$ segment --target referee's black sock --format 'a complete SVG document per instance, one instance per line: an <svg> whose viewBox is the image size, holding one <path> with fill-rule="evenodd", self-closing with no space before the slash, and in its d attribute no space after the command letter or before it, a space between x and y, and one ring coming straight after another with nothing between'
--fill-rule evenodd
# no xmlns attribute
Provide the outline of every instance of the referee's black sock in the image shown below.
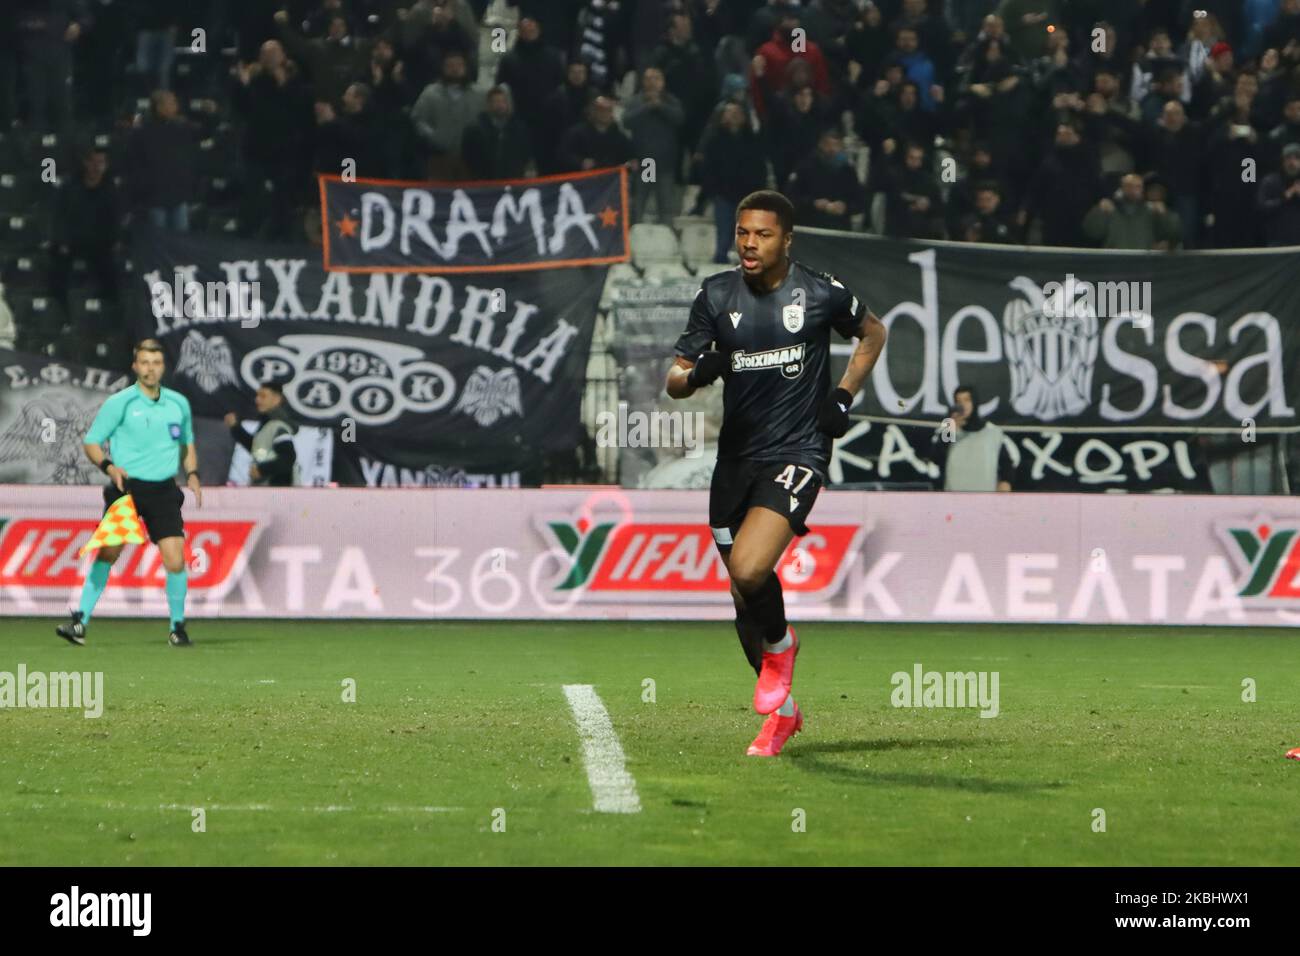
<svg viewBox="0 0 1300 956"><path fill-rule="evenodd" d="M742 593L749 613L758 626L762 637L767 644L775 644L785 639L787 628L782 587L775 572L770 572L761 585L749 594Z"/></svg>

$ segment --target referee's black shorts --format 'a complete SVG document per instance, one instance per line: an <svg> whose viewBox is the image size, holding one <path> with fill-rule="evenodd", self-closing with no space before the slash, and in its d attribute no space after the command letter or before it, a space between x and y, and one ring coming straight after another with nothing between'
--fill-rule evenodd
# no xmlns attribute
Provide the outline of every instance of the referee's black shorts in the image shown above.
<svg viewBox="0 0 1300 956"><path fill-rule="evenodd" d="M128 477L124 482L125 492L120 492L112 482L103 491L105 514L110 505L126 493L131 494L151 541L156 544L163 538L185 535L181 509L185 494L172 478L161 481L146 481Z"/></svg>
<svg viewBox="0 0 1300 956"><path fill-rule="evenodd" d="M808 533L806 521L822 485L822 479L815 469L801 462L781 460L720 459L714 469L710 490L709 521L715 541L721 547L729 548L749 509L755 506L767 508L786 517L795 535L800 536Z"/></svg>

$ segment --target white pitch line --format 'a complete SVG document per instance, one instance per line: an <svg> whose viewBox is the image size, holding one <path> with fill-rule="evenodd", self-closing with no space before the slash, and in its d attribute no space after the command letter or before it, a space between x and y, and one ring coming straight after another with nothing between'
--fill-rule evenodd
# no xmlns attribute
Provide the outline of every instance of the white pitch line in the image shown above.
<svg viewBox="0 0 1300 956"><path fill-rule="evenodd" d="M348 812L397 814L420 813L451 813L464 811L464 807L434 806L383 806L375 807L336 805L319 806L279 807L267 804L160 804L155 806L129 805L111 802L80 801L75 806L83 808L140 812L203 809L216 812L269 812L292 813L325 813ZM66 809L66 805L55 806L34 802L27 808L33 810Z"/></svg>
<svg viewBox="0 0 1300 956"><path fill-rule="evenodd" d="M625 757L607 710L591 685L564 685L563 689L574 715L583 747L583 757L592 794L594 811L609 813L636 813L642 810L633 777L625 770Z"/></svg>

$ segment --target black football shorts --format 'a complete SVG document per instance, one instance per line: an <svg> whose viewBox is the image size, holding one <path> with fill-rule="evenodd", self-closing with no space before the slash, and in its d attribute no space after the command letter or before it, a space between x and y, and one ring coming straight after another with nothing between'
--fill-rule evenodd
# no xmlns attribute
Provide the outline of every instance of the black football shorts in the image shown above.
<svg viewBox="0 0 1300 956"><path fill-rule="evenodd" d="M132 495L137 510L152 542L157 543L164 538L185 535L181 510L185 494L172 478L161 481L144 481L128 477L124 482L125 492ZM103 491L106 514L110 505L124 495L111 482Z"/></svg>
<svg viewBox="0 0 1300 956"><path fill-rule="evenodd" d="M721 546L730 546L750 507L764 507L786 517L795 535L799 537L808 533L806 521L822 485L822 479L815 470L806 464L781 460L719 459L713 473L710 492L709 521L716 542Z"/></svg>

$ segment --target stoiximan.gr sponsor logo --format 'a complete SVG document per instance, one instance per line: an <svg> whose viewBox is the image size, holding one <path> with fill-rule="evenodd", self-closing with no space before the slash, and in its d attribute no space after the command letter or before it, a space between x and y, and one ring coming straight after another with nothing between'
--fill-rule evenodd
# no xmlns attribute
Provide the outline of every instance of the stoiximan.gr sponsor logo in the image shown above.
<svg viewBox="0 0 1300 956"><path fill-rule="evenodd" d="M1244 606L1300 606L1300 523L1295 519L1273 519L1262 513L1247 521L1219 521L1215 527L1238 572L1237 593Z"/></svg>

